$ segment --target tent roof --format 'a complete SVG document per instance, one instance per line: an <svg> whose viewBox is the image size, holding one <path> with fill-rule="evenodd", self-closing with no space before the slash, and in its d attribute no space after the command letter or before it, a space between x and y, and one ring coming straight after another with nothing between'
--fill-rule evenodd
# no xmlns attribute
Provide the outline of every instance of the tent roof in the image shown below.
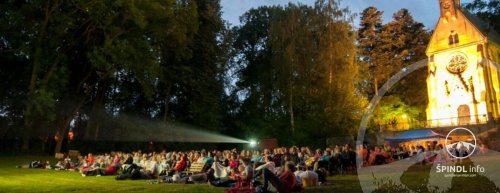
<svg viewBox="0 0 500 193"><path fill-rule="evenodd" d="M385 139L389 141L406 141L422 139L439 138L445 138L445 136L435 132L433 130L429 129L420 129L416 130L412 130L404 131L400 133L394 137L386 137Z"/></svg>

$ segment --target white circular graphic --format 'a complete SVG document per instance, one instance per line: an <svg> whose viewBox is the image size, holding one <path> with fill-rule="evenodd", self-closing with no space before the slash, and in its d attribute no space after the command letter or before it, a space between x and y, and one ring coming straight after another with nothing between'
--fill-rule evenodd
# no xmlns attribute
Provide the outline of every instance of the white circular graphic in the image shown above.
<svg viewBox="0 0 500 193"><path fill-rule="evenodd" d="M460 127L459 127L450 131L447 135L445 139L445 148L448 154L453 157L459 159L464 159L469 157L475 152L477 144L477 141L475 136L473 133L473 132L466 128ZM469 143L467 142L461 141L455 142L457 143L448 144L448 139L451 133L452 133L458 130L464 130L468 132L472 136L474 140L474 144ZM468 149L468 152L466 156L461 156L460 154L456 155L454 153L450 152L450 148L454 150L460 146L461 149L462 147ZM473 148L472 151L470 150L471 146Z"/></svg>

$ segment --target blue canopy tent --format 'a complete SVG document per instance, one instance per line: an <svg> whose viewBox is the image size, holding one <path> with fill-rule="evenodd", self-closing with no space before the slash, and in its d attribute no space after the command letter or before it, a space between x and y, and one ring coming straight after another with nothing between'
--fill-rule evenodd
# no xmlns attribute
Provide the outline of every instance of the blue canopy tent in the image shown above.
<svg viewBox="0 0 500 193"><path fill-rule="evenodd" d="M430 129L420 129L418 130L412 130L404 131L393 137L388 137L384 138L388 141L401 142L412 140L427 139L439 138L443 138L447 137L438 133L437 133Z"/></svg>
<svg viewBox="0 0 500 193"><path fill-rule="evenodd" d="M413 141L411 142L427 141L434 140L438 141L443 140L447 137L443 135L438 133L437 133L430 129L420 129L416 130L410 130L401 132L395 136L393 137L386 137L385 140L389 142L391 145L395 145L399 143L408 142Z"/></svg>

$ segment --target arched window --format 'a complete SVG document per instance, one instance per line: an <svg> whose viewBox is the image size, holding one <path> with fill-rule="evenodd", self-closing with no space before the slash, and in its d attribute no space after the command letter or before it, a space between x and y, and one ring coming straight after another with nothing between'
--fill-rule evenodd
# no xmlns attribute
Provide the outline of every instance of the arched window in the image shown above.
<svg viewBox="0 0 500 193"><path fill-rule="evenodd" d="M459 42L459 38L458 33L457 33L453 31L452 30L448 38L449 44L449 45L458 44Z"/></svg>

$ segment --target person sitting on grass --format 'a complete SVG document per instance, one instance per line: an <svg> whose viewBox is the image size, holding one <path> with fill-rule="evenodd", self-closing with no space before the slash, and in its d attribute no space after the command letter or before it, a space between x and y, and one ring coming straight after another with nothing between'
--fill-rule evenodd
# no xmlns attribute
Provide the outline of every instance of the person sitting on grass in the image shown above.
<svg viewBox="0 0 500 193"><path fill-rule="evenodd" d="M119 154L115 154L114 159L113 157L112 164L113 164L119 167L121 167L121 159Z"/></svg>
<svg viewBox="0 0 500 193"><path fill-rule="evenodd" d="M63 161L58 161L54 167L55 170L64 170L64 166Z"/></svg>
<svg viewBox="0 0 500 193"><path fill-rule="evenodd" d="M384 163L389 163L393 161L393 159L391 155L389 154L390 148L389 151L387 151L384 149L386 148L382 149L381 153L382 157L383 155Z"/></svg>
<svg viewBox="0 0 500 193"><path fill-rule="evenodd" d="M200 163L204 163L204 165L202 169L202 171L206 171L212 167L212 163L214 162L214 158L212 156L211 152L206 153L208 152L203 151L201 154L202 155L199 159L198 162ZM201 162L200 160L201 158Z"/></svg>
<svg viewBox="0 0 500 193"><path fill-rule="evenodd" d="M214 158L214 162L212 163L211 168L213 171L213 175L216 181L217 180L222 178L226 178L230 172L230 171L229 167L225 167L219 159L219 156L215 156Z"/></svg>
<svg viewBox="0 0 500 193"><path fill-rule="evenodd" d="M275 164L276 167L281 167L283 158L283 155L280 148L276 148L273 150L273 154L272 159Z"/></svg>
<svg viewBox="0 0 500 193"><path fill-rule="evenodd" d="M264 164L261 165L256 168L256 170L260 170L267 169L272 172L275 172L276 170L275 164L272 160L271 156L265 156L264 159Z"/></svg>
<svg viewBox="0 0 500 193"><path fill-rule="evenodd" d="M295 147L291 147L289 150L289 155L292 161L297 164L301 162L300 161L298 154L298 148L294 146Z"/></svg>
<svg viewBox="0 0 500 193"><path fill-rule="evenodd" d="M232 154L230 158L229 165L229 166L232 170L233 169L238 167L238 161L237 154L233 153Z"/></svg>
<svg viewBox="0 0 500 193"><path fill-rule="evenodd" d="M140 163L141 159L141 154L139 152L135 152L133 158L133 164L139 165L138 164Z"/></svg>
<svg viewBox="0 0 500 193"><path fill-rule="evenodd" d="M109 164L104 171L104 174L107 175L115 175L117 173L118 167L117 165L113 164Z"/></svg>
<svg viewBox="0 0 500 193"><path fill-rule="evenodd" d="M99 159L99 158L95 160L94 164L88 167L86 171L83 171L81 175L84 177L89 176L98 176L105 175L104 169L102 168L103 164L102 159Z"/></svg>
<svg viewBox="0 0 500 193"><path fill-rule="evenodd" d="M125 170L127 168L133 163L133 156L130 154L125 154L125 162L124 160L122 164L121 162L121 168Z"/></svg>
<svg viewBox="0 0 500 193"><path fill-rule="evenodd" d="M241 173L240 169L244 170L243 169L245 168L241 165L239 166L242 168L234 168L230 169L229 167L225 167L228 168L230 171L230 178L217 178L214 174L214 178L213 180L209 180L209 185L212 185L216 187L232 187L236 185L236 186L238 185L237 182L241 175ZM209 170L213 170L212 168ZM214 173L215 175L215 170Z"/></svg>
<svg viewBox="0 0 500 193"><path fill-rule="evenodd" d="M152 160L148 168L146 168L149 175L153 177L154 178L158 178L161 171L160 172L161 164L161 156L159 154L152 156Z"/></svg>
<svg viewBox="0 0 500 193"><path fill-rule="evenodd" d="M320 168L327 168L327 170L330 166L330 160L331 158L330 151L324 151L326 152L322 152L321 156L319 156L317 161L314 166L315 170L319 169Z"/></svg>
<svg viewBox="0 0 500 193"><path fill-rule="evenodd" d="M318 185L319 178L317 173L311 170L307 170L309 169L302 163L300 165L299 163L298 169L294 174L297 178L297 180L298 184L305 188L306 187L313 187Z"/></svg>
<svg viewBox="0 0 500 193"><path fill-rule="evenodd" d="M149 163L149 160L147 154L143 154L142 158L139 164L137 165L144 168L145 166L146 168Z"/></svg>
<svg viewBox="0 0 500 193"><path fill-rule="evenodd" d="M212 165L212 164L214 160L214 158L212 152L208 152L206 157L204 158L203 162L207 164L208 165Z"/></svg>
<svg viewBox="0 0 500 193"><path fill-rule="evenodd" d="M254 164L259 162L262 158L262 156L259 151L253 151L253 154L251 158L251 162L254 163Z"/></svg>
<svg viewBox="0 0 500 193"><path fill-rule="evenodd" d="M242 187L241 184L241 176L244 169L244 167L243 165L239 165L238 167L231 170L231 181L230 179L229 187L233 187L238 188Z"/></svg>
<svg viewBox="0 0 500 193"><path fill-rule="evenodd" d="M90 166L87 161L87 159L83 159L78 168L78 171L80 171L80 173L84 173L88 171L89 170L89 166ZM67 169L67 164L65 159L64 168L65 169Z"/></svg>
<svg viewBox="0 0 500 193"><path fill-rule="evenodd" d="M295 167L292 162L287 162L284 167L285 167L283 171L278 175L275 174L268 169L263 169L264 183L264 185L260 186L259 185L258 192L267 192L269 188L269 183L271 183L274 188L280 193L289 193L293 191L300 191L300 186L298 186L296 177L294 174Z"/></svg>
<svg viewBox="0 0 500 193"><path fill-rule="evenodd" d="M46 161L45 165L45 169L52 169L52 167L49 161Z"/></svg>
<svg viewBox="0 0 500 193"><path fill-rule="evenodd" d="M89 153L87 157L86 161L88 165L93 165L95 160L93 154L91 153Z"/></svg>
<svg viewBox="0 0 500 193"><path fill-rule="evenodd" d="M238 181L239 187L246 187L250 186L250 184L253 178L253 169L251 165L250 160L249 158L240 158L241 165L239 166L243 168L241 168L239 178L237 179Z"/></svg>
<svg viewBox="0 0 500 193"><path fill-rule="evenodd" d="M174 167L168 174L168 176L171 176L177 173L179 173L183 171L187 166L187 155L181 155L181 156L180 160L177 161Z"/></svg>
<svg viewBox="0 0 500 193"><path fill-rule="evenodd" d="M381 155L381 151L379 147L376 147L370 152L368 161L369 165L379 165L378 162L380 162L380 157L384 157L382 156ZM379 160L376 159L378 158Z"/></svg>

